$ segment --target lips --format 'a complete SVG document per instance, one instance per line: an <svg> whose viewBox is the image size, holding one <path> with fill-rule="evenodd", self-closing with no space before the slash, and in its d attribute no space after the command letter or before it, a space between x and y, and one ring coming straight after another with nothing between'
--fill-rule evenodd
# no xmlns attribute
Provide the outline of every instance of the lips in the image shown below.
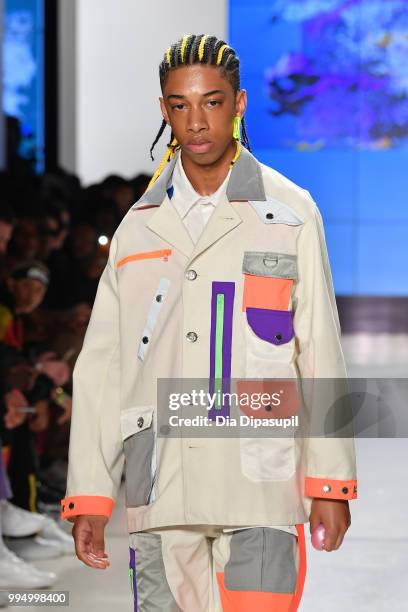
<svg viewBox="0 0 408 612"><path fill-rule="evenodd" d="M186 149L187 148L194 153L207 153L210 149L212 147L212 143L208 141L202 140L194 140L196 141L192 141L186 145Z"/></svg>

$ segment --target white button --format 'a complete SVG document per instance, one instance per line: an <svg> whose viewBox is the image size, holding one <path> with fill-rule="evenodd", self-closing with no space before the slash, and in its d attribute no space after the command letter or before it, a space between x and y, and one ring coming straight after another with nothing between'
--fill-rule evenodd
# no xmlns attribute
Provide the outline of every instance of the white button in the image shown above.
<svg viewBox="0 0 408 612"><path fill-rule="evenodd" d="M331 486L327 484L323 486L323 491L326 493L331 491Z"/></svg>
<svg viewBox="0 0 408 612"><path fill-rule="evenodd" d="M186 337L189 341L194 342L196 341L198 337L196 333L192 331L191 331L186 334Z"/></svg>
<svg viewBox="0 0 408 612"><path fill-rule="evenodd" d="M197 276L197 272L195 270L191 269L187 271L185 277L189 280L195 280Z"/></svg>

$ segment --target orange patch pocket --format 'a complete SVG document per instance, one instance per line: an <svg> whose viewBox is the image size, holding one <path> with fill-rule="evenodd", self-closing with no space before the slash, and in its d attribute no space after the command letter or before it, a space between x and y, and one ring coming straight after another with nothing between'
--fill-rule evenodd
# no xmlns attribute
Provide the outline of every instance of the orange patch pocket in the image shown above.
<svg viewBox="0 0 408 612"><path fill-rule="evenodd" d="M243 260L242 269L244 280L242 310L244 311L249 307L276 310L289 310L291 293L294 281L297 280L297 256L285 253L258 251L245 251Z"/></svg>
<svg viewBox="0 0 408 612"><path fill-rule="evenodd" d="M275 310L289 310L290 298L293 284L293 280L266 276L260 276L249 274L244 274L244 283L242 309L244 311L249 307L270 309Z"/></svg>
<svg viewBox="0 0 408 612"><path fill-rule="evenodd" d="M172 249L160 249L162 250L149 251L145 251L132 254L121 259L116 263L116 267L119 268L128 263L139 260L152 259L160 258L164 261L168 261L168 256L172 253Z"/></svg>

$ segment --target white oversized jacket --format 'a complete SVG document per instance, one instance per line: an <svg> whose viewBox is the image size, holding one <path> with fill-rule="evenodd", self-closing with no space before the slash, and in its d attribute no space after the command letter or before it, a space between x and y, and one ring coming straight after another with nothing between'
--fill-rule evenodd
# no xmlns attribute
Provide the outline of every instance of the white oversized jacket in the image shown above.
<svg viewBox="0 0 408 612"><path fill-rule="evenodd" d="M287 380L291 384L310 379L335 381L326 401L315 401L306 393L307 409L300 414L316 424L325 420L347 395L345 363L340 342L340 328L320 211L308 192L259 161L244 148L231 170L226 195L219 203L195 246L172 203L172 174L179 150L153 185L129 211L112 238L108 263L102 275L85 339L73 374L73 402L66 497L61 501L63 519L80 514L111 515L124 467L126 471L126 501L129 532L169 525L204 524L225 525L295 525L309 520L312 498L353 499L357 494L355 450L353 436L255 437L244 432L232 436L187 434L168 436L159 407L159 380L208 382L211 391L222 377L222 390L252 390L250 381ZM288 404L277 415L287 414Z"/></svg>

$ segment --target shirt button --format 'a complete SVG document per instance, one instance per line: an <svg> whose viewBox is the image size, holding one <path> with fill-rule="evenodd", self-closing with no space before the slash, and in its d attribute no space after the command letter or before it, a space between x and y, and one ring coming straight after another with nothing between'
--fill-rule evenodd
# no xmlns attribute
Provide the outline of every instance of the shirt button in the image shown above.
<svg viewBox="0 0 408 612"><path fill-rule="evenodd" d="M187 270L186 275L185 274L187 280L195 280L197 276L197 272L195 270L191 269L189 270Z"/></svg>
<svg viewBox="0 0 408 612"><path fill-rule="evenodd" d="M187 341L188 340L192 342L194 342L196 341L198 337L197 333L191 331L186 334Z"/></svg>
<svg viewBox="0 0 408 612"><path fill-rule="evenodd" d="M137 421L137 424L140 429L142 427L144 423L144 419L143 417L139 417Z"/></svg>

